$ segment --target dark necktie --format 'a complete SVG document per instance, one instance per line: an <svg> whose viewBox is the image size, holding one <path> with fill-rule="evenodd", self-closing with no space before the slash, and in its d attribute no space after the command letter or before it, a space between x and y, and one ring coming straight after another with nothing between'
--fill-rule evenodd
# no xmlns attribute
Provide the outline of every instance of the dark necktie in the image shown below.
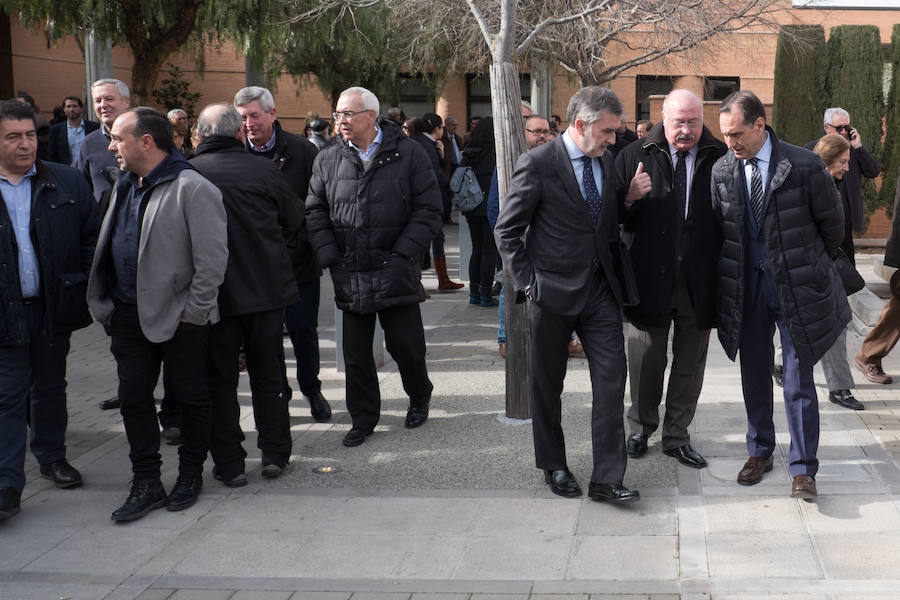
<svg viewBox="0 0 900 600"><path fill-rule="evenodd" d="M581 159L583 163L583 183L585 198L589 208L593 221L596 223L599 219L602 203L600 194L596 185L592 167L592 158L584 155Z"/></svg>
<svg viewBox="0 0 900 600"><path fill-rule="evenodd" d="M675 190L681 217L686 219L687 187L687 177L686 160L688 152L680 149L677 153L677 159L675 169Z"/></svg>
<svg viewBox="0 0 900 600"><path fill-rule="evenodd" d="M762 181L758 167L756 158L752 158L747 160L751 166L751 196L750 201L753 214L757 224L760 224L763 213L764 203L764 195Z"/></svg>

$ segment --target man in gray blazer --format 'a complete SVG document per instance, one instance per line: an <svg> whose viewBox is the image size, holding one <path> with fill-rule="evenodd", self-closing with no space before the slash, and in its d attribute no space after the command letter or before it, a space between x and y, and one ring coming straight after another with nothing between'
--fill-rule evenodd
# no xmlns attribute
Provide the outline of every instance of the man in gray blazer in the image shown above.
<svg viewBox="0 0 900 600"><path fill-rule="evenodd" d="M517 303L527 297L531 334L533 384L532 405L536 466L545 471L545 480L556 495L577 497L583 492L567 466L560 405L571 331L575 330L583 345L591 373L593 393L592 435L594 463L588 495L594 499L619 502L637 499L639 494L622 486L626 462L623 416L623 401L626 367L621 309L623 296L617 270L619 236L613 159L607 148L614 143L624 109L610 89L593 86L578 90L568 103L567 118L570 125L563 135L522 155L513 174L511 188L495 227L495 236L504 266L518 293Z"/></svg>
<svg viewBox="0 0 900 600"><path fill-rule="evenodd" d="M133 482L128 500L111 515L114 521L131 521L142 517L152 510L166 505L173 511L185 509L195 502L202 486L202 468L209 446L211 426L211 403L205 376L210 325L218 321L217 289L223 280L228 258L226 217L220 191L196 172L173 146L172 127L163 115L151 108L139 107L121 114L112 125L110 147L123 171L113 190L92 265L87 294L90 309L111 335L111 350L117 361L122 415L131 450ZM170 377L175 400L182 408L182 445L179 449L179 476L168 498L160 480L159 432L153 396L162 361Z"/></svg>

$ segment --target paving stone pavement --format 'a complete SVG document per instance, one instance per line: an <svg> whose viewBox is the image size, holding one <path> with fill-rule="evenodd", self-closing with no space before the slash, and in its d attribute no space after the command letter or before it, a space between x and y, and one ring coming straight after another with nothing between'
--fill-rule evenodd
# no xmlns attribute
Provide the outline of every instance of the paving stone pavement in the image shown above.
<svg viewBox="0 0 900 600"><path fill-rule="evenodd" d="M294 455L287 473L277 481L261 480L246 376L241 381L242 422L247 433L249 485L232 491L208 477L199 503L183 512L156 511L133 524L114 524L108 516L126 497L130 470L120 414L98 409L97 402L115 394L115 369L102 328L96 325L74 334L69 364L69 457L86 477L83 489L59 491L40 477L30 456L22 513L0 524L0 600L532 600L883 599L900 598L900 384L883 386L867 383L856 370L856 395L867 407L859 414L829 404L821 371L817 369L822 427L818 500L810 503L789 498L788 445L782 402L776 401L777 466L757 487L739 487L733 479L745 458L745 423L738 368L725 357L713 335L703 393L691 433L693 443L710 461L707 470L691 470L662 455L656 435L645 458L629 462L626 484L641 490L641 501L625 507L552 496L533 467L530 425L502 423L504 363L496 354L494 311L468 305L465 293L438 294L422 305L434 393L430 422L414 431L403 429L406 401L392 361L381 370L383 417L376 433L360 448L344 449L339 440L350 424L343 400L343 375L335 370L334 315L326 273L320 317L323 389L336 411L332 423L316 424L296 391L291 406ZM571 467L585 486L589 475L589 380L585 360L572 359L565 386L564 415ZM165 486L175 480L176 448L162 445ZM886 371L900 374L899 356L885 360ZM847 350L852 358L861 340L850 333ZM434 277L426 273L426 287L436 288ZM332 467L328 475L312 471L321 466Z"/></svg>

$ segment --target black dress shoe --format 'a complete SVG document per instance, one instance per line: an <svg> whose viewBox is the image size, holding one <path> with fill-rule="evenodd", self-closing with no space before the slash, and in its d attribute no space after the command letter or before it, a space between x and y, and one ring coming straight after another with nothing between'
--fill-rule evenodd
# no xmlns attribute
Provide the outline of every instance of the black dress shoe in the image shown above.
<svg viewBox="0 0 900 600"><path fill-rule="evenodd" d="M773 380L776 385L780 387L784 387L784 374L783 365L777 364L773 364L772 374Z"/></svg>
<svg viewBox="0 0 900 600"><path fill-rule="evenodd" d="M646 454L648 447L648 436L644 434L631 433L627 439L626 446L628 456L632 458L639 458Z"/></svg>
<svg viewBox="0 0 900 600"><path fill-rule="evenodd" d="M83 482L81 474L64 459L54 462L40 465L40 473L43 478L54 481L56 487L64 489L81 486Z"/></svg>
<svg viewBox="0 0 900 600"><path fill-rule="evenodd" d="M203 480L201 473L180 473L172 490L167 499L166 505L166 509L173 512L183 510L195 504L202 488Z"/></svg>
<svg viewBox="0 0 900 600"><path fill-rule="evenodd" d="M630 490L619 484L604 484L591 481L589 485L589 489L588 496L593 499L599 501L624 502L636 500L640 498L640 493L636 490Z"/></svg>
<svg viewBox="0 0 900 600"><path fill-rule="evenodd" d="M317 422L326 422L330 420L332 416L332 410L328 402L320 392L316 392L314 395L305 397L310 407L312 417Z"/></svg>
<svg viewBox="0 0 900 600"><path fill-rule="evenodd" d="M662 451L667 455L676 458L680 463L693 468L700 469L707 466L707 461L696 451L688 444L675 448Z"/></svg>
<svg viewBox="0 0 900 600"><path fill-rule="evenodd" d="M850 390L829 391L829 398L830 402L834 403L846 408L854 410L864 410L864 405L854 398Z"/></svg>
<svg viewBox="0 0 900 600"><path fill-rule="evenodd" d="M261 475L267 479L273 479L281 476L284 472L286 465L263 455Z"/></svg>
<svg viewBox="0 0 900 600"><path fill-rule="evenodd" d="M353 447L361 445L372 432L363 430L358 428L353 428L343 437L343 445L347 447Z"/></svg>
<svg viewBox="0 0 900 600"><path fill-rule="evenodd" d="M566 468L561 470L544 470L545 481L550 487L551 491L555 494L563 497L574 498L582 495L582 491L573 474Z"/></svg>
<svg viewBox="0 0 900 600"><path fill-rule="evenodd" d="M161 481L157 480L140 480L133 482L130 493L124 504L111 514L111 519L117 522L124 522L136 520L143 517L151 511L166 506L167 496Z"/></svg>
<svg viewBox="0 0 900 600"><path fill-rule="evenodd" d="M424 407L410 407L405 420L405 427L409 429L418 428L426 422L429 414L429 404L427 401Z"/></svg>
<svg viewBox="0 0 900 600"><path fill-rule="evenodd" d="M99 404L100 409L103 410L119 409L121 406L121 402L118 397L114 397L109 399L101 401Z"/></svg>
<svg viewBox="0 0 900 600"><path fill-rule="evenodd" d="M0 488L0 520L6 519L20 512L20 508L21 496L19 492L10 487Z"/></svg>
<svg viewBox="0 0 900 600"><path fill-rule="evenodd" d="M246 486L248 484L248 480L243 472L239 473L231 478L227 479L222 475L217 466L213 466L212 473L213 478L223 483L227 487L234 488Z"/></svg>

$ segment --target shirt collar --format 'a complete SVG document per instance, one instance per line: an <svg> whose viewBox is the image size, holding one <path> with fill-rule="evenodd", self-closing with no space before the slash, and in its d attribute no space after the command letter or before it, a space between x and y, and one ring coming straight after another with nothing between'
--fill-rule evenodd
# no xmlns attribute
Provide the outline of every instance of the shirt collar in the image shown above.
<svg viewBox="0 0 900 600"><path fill-rule="evenodd" d="M568 127L562 137L563 141L566 148L569 159L574 161L586 155L577 145L571 136L571 127Z"/></svg>
<svg viewBox="0 0 900 600"><path fill-rule="evenodd" d="M36 164L32 164L31 168L27 171L25 175L20 179L19 183L21 183L32 176L36 175ZM5 176L0 173L0 180L7 182L10 185L17 185L19 184L14 184Z"/></svg>
<svg viewBox="0 0 900 600"><path fill-rule="evenodd" d="M760 149L756 154L754 158L756 158L758 162L762 162L766 164L770 163L772 151L773 149L772 144L771 137L766 131L766 141Z"/></svg>
<svg viewBox="0 0 900 600"><path fill-rule="evenodd" d="M363 151L359 148L351 141L347 139L347 143L358 152L362 155L371 155L373 148L374 147L382 142L383 134L382 130L376 124L375 126L376 134L375 138L370 144L367 150Z"/></svg>
<svg viewBox="0 0 900 600"><path fill-rule="evenodd" d="M83 128L84 124L84 120L82 119L78 125L74 127L67 121L66 121L68 129L72 130L76 130L76 131Z"/></svg>
<svg viewBox="0 0 900 600"><path fill-rule="evenodd" d="M670 154L674 160L680 150L676 147L669 143L668 143ZM686 152L694 158L696 158L698 151L698 145L696 145Z"/></svg>

